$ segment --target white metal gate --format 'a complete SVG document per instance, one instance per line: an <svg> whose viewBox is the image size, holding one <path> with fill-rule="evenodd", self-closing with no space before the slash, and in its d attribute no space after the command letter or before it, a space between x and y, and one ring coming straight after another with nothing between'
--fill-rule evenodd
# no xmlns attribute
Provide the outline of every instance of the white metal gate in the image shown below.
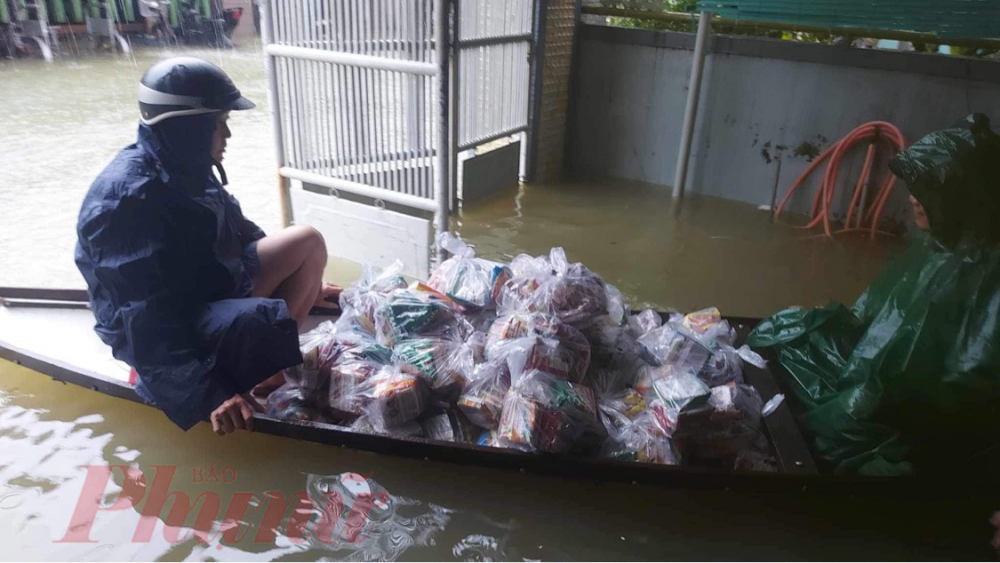
<svg viewBox="0 0 1000 563"><path fill-rule="evenodd" d="M385 263L401 257L410 275L427 277L434 227L439 231L448 229L448 165L446 0L271 0L262 12L269 85L269 101L273 113L282 196L282 210L285 223L307 223L324 233L331 254L363 263Z"/></svg>
<svg viewBox="0 0 1000 563"><path fill-rule="evenodd" d="M454 198L458 192L459 164L461 153L500 139L520 134L522 138L521 176L524 176L526 143L530 127L531 94L536 78L536 20L539 7L545 8L543 0L451 0L455 25L452 45L451 134L451 193Z"/></svg>

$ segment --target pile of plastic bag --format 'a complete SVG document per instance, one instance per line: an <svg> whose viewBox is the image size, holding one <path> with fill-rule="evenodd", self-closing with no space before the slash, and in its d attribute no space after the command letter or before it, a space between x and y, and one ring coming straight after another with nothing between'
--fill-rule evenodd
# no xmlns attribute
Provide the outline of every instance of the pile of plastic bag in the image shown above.
<svg viewBox="0 0 1000 563"><path fill-rule="evenodd" d="M666 322L652 309L633 315L621 293L583 265L569 262L563 250L555 247L546 257L517 256L509 265L477 258L471 248L447 233L438 242L453 255L434 271L428 282L406 283L398 263L380 271L371 268L341 296L342 317L326 322L300 338L305 364L286 371L286 384L270 395L268 412L284 418L332 423L365 432L463 442L530 452L575 453L624 460L675 465L685 463L730 468L770 469L770 449L762 428L762 401L756 390L743 382L744 361L763 366L761 358L747 348L734 348L735 332L715 309L670 317Z"/></svg>

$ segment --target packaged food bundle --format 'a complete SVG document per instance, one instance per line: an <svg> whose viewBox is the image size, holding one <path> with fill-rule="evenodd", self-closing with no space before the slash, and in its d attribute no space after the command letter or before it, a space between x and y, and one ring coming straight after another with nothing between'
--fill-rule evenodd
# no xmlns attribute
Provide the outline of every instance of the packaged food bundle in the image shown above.
<svg viewBox="0 0 1000 563"><path fill-rule="evenodd" d="M418 376L405 373L393 366L385 366L366 382L362 395L366 398L365 416L377 431L383 432L390 428L397 427L414 420L423 412L427 404L428 393L424 383Z"/></svg>
<svg viewBox="0 0 1000 563"><path fill-rule="evenodd" d="M508 341L496 349L491 361L505 360L514 379L520 374L532 371L541 371L555 377L579 383L586 374L585 368L590 360L579 354L579 350L568 347L558 340L536 336L530 336L516 340Z"/></svg>
<svg viewBox="0 0 1000 563"><path fill-rule="evenodd" d="M488 429L496 429L499 424L502 412L504 399L510 387L510 372L506 361L492 361L477 365L469 382L457 401L458 408L477 426Z"/></svg>
<svg viewBox="0 0 1000 563"><path fill-rule="evenodd" d="M326 382L329 373L320 369L320 349L317 347L307 351L303 351L303 363L299 365L287 368L283 371L286 384L308 390L314 392L320 389Z"/></svg>
<svg viewBox="0 0 1000 563"><path fill-rule="evenodd" d="M639 370L635 382L635 389L643 396L650 400L656 397L653 386L656 381L673 376L676 373L680 371L692 371L688 368L678 367L672 365L652 366L647 364L642 366Z"/></svg>
<svg viewBox="0 0 1000 563"><path fill-rule="evenodd" d="M630 316L627 323L627 329L630 335L636 339L663 325L662 316L654 310L650 309L646 309L637 314Z"/></svg>
<svg viewBox="0 0 1000 563"><path fill-rule="evenodd" d="M615 365L607 367L592 365L584 379L581 383L592 389L597 396L609 395L634 387L638 367L619 366Z"/></svg>
<svg viewBox="0 0 1000 563"><path fill-rule="evenodd" d="M375 313L376 334L379 343L392 348L397 342L410 338L443 334L452 329L456 322L457 313L454 303L446 296L422 284L416 284L411 288L395 290Z"/></svg>
<svg viewBox="0 0 1000 563"><path fill-rule="evenodd" d="M462 413L448 407L447 409L438 409L435 413L422 417L421 423L424 438L444 441L466 443L475 443L481 434L481 430L470 422Z"/></svg>
<svg viewBox="0 0 1000 563"><path fill-rule="evenodd" d="M375 316L378 309L394 290L407 288L407 283L402 274L404 266L401 261L397 260L383 269L368 265L364 267L362 277L349 287L344 289L339 300L342 313L341 320L353 327L358 331L373 336L375 332Z"/></svg>
<svg viewBox="0 0 1000 563"><path fill-rule="evenodd" d="M735 340L735 332L726 321L717 315L718 311L713 309L714 313L694 313L685 317L679 322L671 321L641 336L637 341L644 346L645 359L653 364L695 370L711 387L733 382L741 383L743 379L743 362L747 361L759 367L764 367L764 360L747 346L736 349L732 345Z"/></svg>
<svg viewBox="0 0 1000 563"><path fill-rule="evenodd" d="M639 338L638 342L644 346L647 361L655 365L667 365L689 367L696 371L700 371L713 352L699 340L695 338L686 330L678 324L669 322L649 332Z"/></svg>
<svg viewBox="0 0 1000 563"><path fill-rule="evenodd" d="M652 394L646 396L652 399L660 399L672 413L679 413L690 405L697 405L705 403L711 395L711 390L705 382L689 369L673 370L668 376L655 379L652 383Z"/></svg>
<svg viewBox="0 0 1000 563"><path fill-rule="evenodd" d="M618 460L671 465L680 465L680 458L675 450L672 438L658 425L650 411L643 411L634 418L625 419L613 434L609 427L609 436L602 449L602 456Z"/></svg>
<svg viewBox="0 0 1000 563"><path fill-rule="evenodd" d="M331 370L328 394L329 406L336 414L342 417L348 417L357 416L362 414L369 399L365 394L370 380L382 370L384 364L366 360L350 360L337 363Z"/></svg>
<svg viewBox="0 0 1000 563"><path fill-rule="evenodd" d="M619 392L607 395L602 397L599 403L602 421L606 427L615 426L614 422L626 419L630 420L635 418L641 413L646 411L648 407L646 400L639 392L633 389L626 389Z"/></svg>
<svg viewBox="0 0 1000 563"><path fill-rule="evenodd" d="M417 420L411 420L396 426L387 427L380 423L378 423L366 413L353 421L349 427L352 431L368 434L385 434L390 436L407 438L412 437L423 437L423 428Z"/></svg>
<svg viewBox="0 0 1000 563"><path fill-rule="evenodd" d="M515 313L499 317L489 331L486 344L486 358L491 360L495 359L510 358L512 354L518 354L510 365L513 371L520 371L525 364L529 370L533 366L544 366L554 375L560 375L567 380L580 381L586 373L591 361L591 347L586 337L577 329L560 321L555 316L537 313L531 314Z"/></svg>
<svg viewBox="0 0 1000 563"><path fill-rule="evenodd" d="M491 308L495 306L501 290L513 274L510 268L506 265L477 258L471 247L449 233L446 232L439 234L437 241L440 247L454 255L436 268L428 281L428 285L464 305L480 308Z"/></svg>
<svg viewBox="0 0 1000 563"><path fill-rule="evenodd" d="M630 307L620 290L615 286L611 284L605 284L608 315L606 316L614 326L625 326L628 322L630 314Z"/></svg>
<svg viewBox="0 0 1000 563"><path fill-rule="evenodd" d="M463 342L439 337L430 337L426 338L413 338L400 341L393 350L393 362L405 372L416 375L424 379L431 390L446 396L457 396L465 386L466 382L472 375L475 368L475 351Z"/></svg>
<svg viewBox="0 0 1000 563"><path fill-rule="evenodd" d="M391 363L392 359L392 350L367 337L360 338L352 336L353 337L338 337L340 352L335 363L355 361L362 361L385 365Z"/></svg>
<svg viewBox="0 0 1000 563"><path fill-rule="evenodd" d="M681 322L684 327L699 335L704 335L710 333L724 322L721 313L718 308L713 307L698 311L692 312L684 316ZM725 327L728 331L728 322Z"/></svg>
<svg viewBox="0 0 1000 563"><path fill-rule="evenodd" d="M486 334L498 318L497 313L495 309L481 309L479 310L467 310L463 312L459 326L460 333L465 337L474 332Z"/></svg>
<svg viewBox="0 0 1000 563"><path fill-rule="evenodd" d="M764 404L757 391L750 385L730 383L712 388L708 400L703 404L689 406L681 411L674 436L677 447L686 460L732 468L743 451L767 452L767 439L763 433L761 409Z"/></svg>
<svg viewBox="0 0 1000 563"><path fill-rule="evenodd" d="M525 451L566 452L572 450L592 450L599 446L605 436L605 432L598 419L596 405L592 392L587 388L539 371L531 371L516 377L505 399L501 420L497 431L500 444Z"/></svg>
<svg viewBox="0 0 1000 563"><path fill-rule="evenodd" d="M500 443L496 429L482 432L476 442L476 445L488 447L503 447Z"/></svg>
<svg viewBox="0 0 1000 563"><path fill-rule="evenodd" d="M744 363L748 363L760 368L766 367L766 362L762 357L747 346L742 346L738 349L726 344L718 344L713 351L712 355L701 370L700 375L710 387L714 387L727 384L731 382L739 383L743 382Z"/></svg>
<svg viewBox="0 0 1000 563"><path fill-rule="evenodd" d="M303 356L311 356L313 360L321 370L326 370L336 360L340 350L338 339L338 330L336 324L332 321L328 320L322 322L313 329L299 336L299 346Z"/></svg>
<svg viewBox="0 0 1000 563"><path fill-rule="evenodd" d="M635 342L623 327L614 324L609 317L604 317L585 329L583 333L591 346L592 363L601 364L609 362L620 348L628 345L627 340Z"/></svg>
<svg viewBox="0 0 1000 563"><path fill-rule="evenodd" d="M485 351L487 340L487 331L492 324L496 317L492 315L488 318L463 314L458 317L455 324L449 332L451 338L462 341L467 348L471 351L476 364L481 363L485 360Z"/></svg>
<svg viewBox="0 0 1000 563"><path fill-rule="evenodd" d="M502 312L522 311L547 313L554 315L564 322L581 327L587 326L600 317L607 314L607 292L601 278L579 263L569 264L562 248L552 248L548 258L542 257L534 258L522 255L515 258L511 265L515 275L504 287L501 293L499 307Z"/></svg>
<svg viewBox="0 0 1000 563"><path fill-rule="evenodd" d="M645 354L644 349L625 327L615 326L605 318L585 330L585 335L591 343L592 356L590 368L584 382L599 395L604 395L622 390L626 387L634 386L640 369L648 365L643 358Z"/></svg>
<svg viewBox="0 0 1000 563"><path fill-rule="evenodd" d="M287 383L272 392L267 399L266 414L289 420L327 422L326 418L324 417L313 396L306 388Z"/></svg>

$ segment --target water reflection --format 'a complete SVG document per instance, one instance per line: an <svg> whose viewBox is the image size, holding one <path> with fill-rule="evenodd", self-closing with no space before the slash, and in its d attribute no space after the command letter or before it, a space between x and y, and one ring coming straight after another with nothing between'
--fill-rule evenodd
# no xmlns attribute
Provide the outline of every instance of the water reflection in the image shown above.
<svg viewBox="0 0 1000 563"><path fill-rule="evenodd" d="M429 549L462 560L493 560L509 558L505 551L516 524L495 522L466 508L455 509L392 492L370 476L351 471L328 475L289 470L285 478L255 477L251 468L226 455L211 468L220 478L209 478L209 465L192 458L176 465L163 463L163 451L147 456L142 451L111 432L104 415L89 414L66 420L55 419L47 409L30 406L34 397L15 388L0 389L0 540L15 554L44 554L71 559L127 559L132 558L273 560L292 558L365 561L396 560L412 549ZM150 409L120 402L130 408Z"/></svg>

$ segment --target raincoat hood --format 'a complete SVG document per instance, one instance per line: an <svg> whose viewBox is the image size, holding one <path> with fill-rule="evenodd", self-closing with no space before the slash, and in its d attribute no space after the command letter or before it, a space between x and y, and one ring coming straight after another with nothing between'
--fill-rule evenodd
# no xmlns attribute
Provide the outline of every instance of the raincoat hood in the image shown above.
<svg viewBox="0 0 1000 563"><path fill-rule="evenodd" d="M960 245L994 245L1000 241L1000 222L994 219L1000 215L1000 137L991 130L989 120L984 114L970 115L948 128L928 134L897 156L889 165L895 175L907 183L910 191L925 209L932 233L944 245L952 247Z"/></svg>
<svg viewBox="0 0 1000 563"><path fill-rule="evenodd" d="M183 179L182 184L189 188L203 188L209 179L213 165L218 167L225 185L225 173L220 164L213 160L211 154L213 139L217 125L217 114L198 115L175 117L152 126L140 123L138 133L138 144L158 162L169 178Z"/></svg>

